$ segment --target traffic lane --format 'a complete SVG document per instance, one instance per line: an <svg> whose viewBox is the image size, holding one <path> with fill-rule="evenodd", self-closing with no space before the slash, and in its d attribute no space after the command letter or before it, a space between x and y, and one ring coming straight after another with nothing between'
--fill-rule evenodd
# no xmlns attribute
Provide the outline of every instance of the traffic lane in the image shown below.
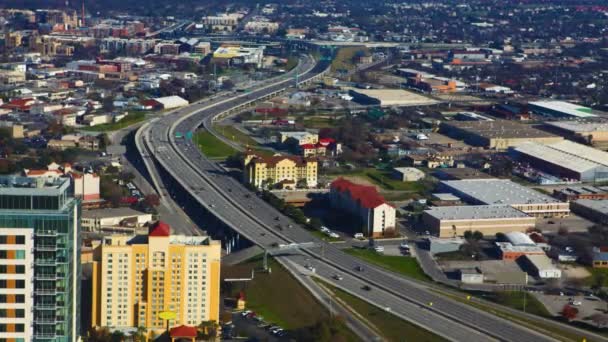
<svg viewBox="0 0 608 342"><path fill-rule="evenodd" d="M356 293L357 291L361 292L360 287L363 282L360 280L356 280L356 282L352 282L346 286L349 286L349 290ZM375 298L371 299L377 303L384 303L388 304L389 303L394 302L394 298L387 299ZM249 223L243 220L243 222L237 221L232 223L243 227ZM437 321L429 318L428 318L427 321L420 322L423 323L433 321ZM375 296L380 297L379 291L375 291ZM226 208L222 206L220 209L226 210L230 210L230 208ZM358 294L361 296L370 295L365 293ZM330 276L330 272L327 272L328 276ZM299 262L307 262L301 260ZM333 270L332 272L334 273L337 271ZM484 339L487 340L487 335ZM328 267L325 264L324 267ZM402 313L406 315L406 312ZM192 179L191 177L187 179Z"/></svg>
<svg viewBox="0 0 608 342"><path fill-rule="evenodd" d="M223 209L227 210L231 209L227 207L222 207ZM243 224L247 224L244 220L243 223ZM366 295L364 294L360 294L364 296ZM239 225L241 225L240 223ZM388 304L388 301L387 302Z"/></svg>
<svg viewBox="0 0 608 342"><path fill-rule="evenodd" d="M435 296L431 296L426 298L426 299L430 301L434 301L438 303L437 306L441 308L442 305L450 305L454 303L445 302L441 297ZM478 318L484 319L484 317L483 316L479 316L479 314L484 314L481 312L470 312L469 310L465 310L463 313L467 314L467 315L469 319ZM385 285L393 287L395 284L391 283L393 282L391 281L387 282L384 282L383 285ZM369 268L373 270L373 267L372 267L368 265ZM349 261L348 257L347 259L344 259L344 261ZM401 281L401 279L397 279L397 281ZM536 336L533 338L535 339L538 337ZM338 254L337 257L341 257ZM518 338L521 337L518 334ZM414 284L409 284L412 285L416 285Z"/></svg>
<svg viewBox="0 0 608 342"><path fill-rule="evenodd" d="M469 318L471 319L476 318L476 319L479 318L483 319L484 318L477 315L480 313L472 313L472 314L466 310L465 309L465 313L469 314L468 317ZM437 305L441 306L443 304L441 300L442 299L438 299L435 297L430 297L426 299L432 300L436 300L439 304ZM345 259L343 260L349 262L351 260ZM385 285L391 285L390 283L386 283ZM523 337L518 335L517 338ZM534 339L530 339L532 340L536 340L536 336Z"/></svg>
<svg viewBox="0 0 608 342"><path fill-rule="evenodd" d="M449 319L439 316L435 313L420 305L412 303L401 298L385 294L373 285L354 277L349 274L340 272L324 264L310 260L305 256L291 256L289 261L297 261L300 267L298 271L307 276L311 276L318 277L331 285L356 296L364 298L368 303L397 316L402 319L428 330L449 340L458 341L467 341L476 342L492 341L496 340L487 335ZM305 266L308 264L312 265L315 269L314 273L308 271ZM336 275L340 276L342 280L335 280ZM364 286L369 286L370 290L365 290Z"/></svg>

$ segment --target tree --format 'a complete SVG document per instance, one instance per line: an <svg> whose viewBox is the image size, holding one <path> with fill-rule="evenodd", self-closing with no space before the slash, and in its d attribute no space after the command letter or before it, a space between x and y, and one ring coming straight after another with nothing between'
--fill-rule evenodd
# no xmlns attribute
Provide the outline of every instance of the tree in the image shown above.
<svg viewBox="0 0 608 342"><path fill-rule="evenodd" d="M146 342L147 329L145 327L141 326L139 326L133 336L134 341L137 342Z"/></svg>
<svg viewBox="0 0 608 342"><path fill-rule="evenodd" d="M499 232L495 234L495 236L496 240L500 242L508 240L507 239L505 234L501 232Z"/></svg>
<svg viewBox="0 0 608 342"><path fill-rule="evenodd" d="M570 305L566 304L563 308L560 314L561 314L561 316L569 321L573 320L578 315L579 311L578 309Z"/></svg>
<svg viewBox="0 0 608 342"><path fill-rule="evenodd" d="M149 194L144 197L144 202L147 206L152 207L156 207L160 205L160 200L158 195L154 194Z"/></svg>
<svg viewBox="0 0 608 342"><path fill-rule="evenodd" d="M99 140L99 145L101 149L104 149L111 144L111 142L107 134L105 133L101 133L103 134L99 134L97 137Z"/></svg>
<svg viewBox="0 0 608 342"><path fill-rule="evenodd" d="M322 226L322 222L319 218L315 217L314 217L310 220L309 224L312 229L319 230Z"/></svg>
<svg viewBox="0 0 608 342"><path fill-rule="evenodd" d="M218 325L215 320L210 320L208 321L204 321L200 323L198 327L199 329L197 335L198 338L206 340L209 340L216 337L217 335Z"/></svg>
<svg viewBox="0 0 608 342"><path fill-rule="evenodd" d="M472 234L472 239L476 241L478 241L482 239L483 237L483 233L480 233L482 232L475 230Z"/></svg>
<svg viewBox="0 0 608 342"><path fill-rule="evenodd" d="M468 240L472 240L473 234L473 232L469 230L468 230L466 231L465 231L463 235L464 239Z"/></svg>

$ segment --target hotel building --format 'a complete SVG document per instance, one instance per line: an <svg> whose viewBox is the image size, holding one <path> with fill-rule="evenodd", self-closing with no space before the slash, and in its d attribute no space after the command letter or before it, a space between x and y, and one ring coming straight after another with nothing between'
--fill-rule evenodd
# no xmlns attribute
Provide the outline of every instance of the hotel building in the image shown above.
<svg viewBox="0 0 608 342"><path fill-rule="evenodd" d="M164 330L168 323L159 317L160 313L169 311L175 314L175 318L168 322L169 326L185 325L196 326L205 321L219 319L219 298L221 245L219 241L214 241L206 236L194 236L172 235L170 227L162 222L156 222L150 229L148 235L116 235L105 237L94 253L92 284L92 325L96 327L107 327L112 330L128 331L133 328L142 327L155 331Z"/></svg>

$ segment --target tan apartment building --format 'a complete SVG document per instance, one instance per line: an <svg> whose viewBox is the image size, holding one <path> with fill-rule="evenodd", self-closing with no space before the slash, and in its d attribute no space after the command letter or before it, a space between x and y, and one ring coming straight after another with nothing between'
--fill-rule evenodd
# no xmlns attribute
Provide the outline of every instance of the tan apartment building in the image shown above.
<svg viewBox="0 0 608 342"><path fill-rule="evenodd" d="M247 154L244 160L244 182L259 188L262 187L274 187L279 186L283 188L289 188L294 189L298 186L313 187L317 187L317 181L318 163L316 159L297 156L282 156L278 155L269 157L260 156L255 154Z"/></svg>
<svg viewBox="0 0 608 342"><path fill-rule="evenodd" d="M92 286L92 326L114 329L125 329L139 327L144 327L152 331L164 330L167 323L159 317L160 312L171 311L176 317L168 322L169 326L187 325L196 326L205 321L219 319L220 269L221 246L219 241L214 241L206 236L194 236L172 235L170 226L162 222L158 222L150 228L148 235L117 235L106 237L94 251Z"/></svg>

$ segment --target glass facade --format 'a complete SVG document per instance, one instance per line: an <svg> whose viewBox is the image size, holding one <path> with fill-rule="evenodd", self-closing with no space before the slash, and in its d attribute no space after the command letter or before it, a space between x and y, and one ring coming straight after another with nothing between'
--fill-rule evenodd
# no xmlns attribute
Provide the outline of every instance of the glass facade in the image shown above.
<svg viewBox="0 0 608 342"><path fill-rule="evenodd" d="M48 188L42 189L40 197L36 195L36 189L21 194L11 188L0 188L0 228L30 228L34 233L33 297L32 317L33 341L56 342L69 342L77 340L80 329L79 305L80 297L80 243L79 239L80 221L80 202L67 194L68 186L53 187L51 194Z"/></svg>

